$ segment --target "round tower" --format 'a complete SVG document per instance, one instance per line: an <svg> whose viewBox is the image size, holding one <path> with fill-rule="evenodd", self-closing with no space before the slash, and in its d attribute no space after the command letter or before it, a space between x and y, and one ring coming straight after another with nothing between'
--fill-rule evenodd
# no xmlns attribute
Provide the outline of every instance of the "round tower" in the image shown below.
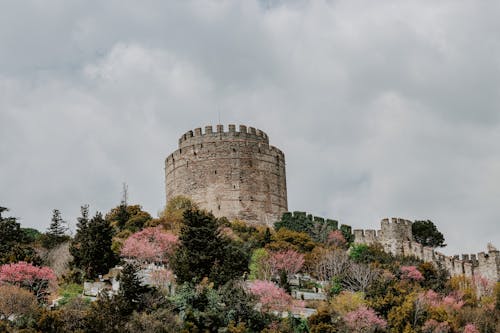
<svg viewBox="0 0 500 333"><path fill-rule="evenodd" d="M167 201L171 198L178 195L188 196L201 207L210 211L217 217L225 216L230 220L239 219L254 224L271 225L281 218L282 213L287 212L287 199L285 165L285 160L283 152L277 148L269 145L269 139L266 133L257 129L240 125L238 132L235 125L228 125L228 131L224 131L223 125L217 125L215 130L210 126L206 126L204 132L200 127L186 133L179 139L179 148L167 157L165 163L166 185L166 193Z"/></svg>

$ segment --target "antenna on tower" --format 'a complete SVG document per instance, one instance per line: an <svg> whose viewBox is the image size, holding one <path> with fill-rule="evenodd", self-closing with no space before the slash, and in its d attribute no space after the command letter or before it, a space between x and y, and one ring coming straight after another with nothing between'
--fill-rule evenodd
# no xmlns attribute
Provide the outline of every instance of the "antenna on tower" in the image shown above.
<svg viewBox="0 0 500 333"><path fill-rule="evenodd" d="M128 196L128 185L124 182L123 181L122 188L122 197L121 204L125 206L127 206Z"/></svg>
<svg viewBox="0 0 500 333"><path fill-rule="evenodd" d="M220 115L220 109L218 109L218 124L221 124Z"/></svg>

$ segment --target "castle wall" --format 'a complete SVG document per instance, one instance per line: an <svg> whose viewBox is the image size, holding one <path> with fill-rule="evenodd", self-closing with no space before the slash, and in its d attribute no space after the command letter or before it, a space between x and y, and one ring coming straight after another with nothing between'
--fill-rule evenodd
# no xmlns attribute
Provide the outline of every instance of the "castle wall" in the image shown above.
<svg viewBox="0 0 500 333"><path fill-rule="evenodd" d="M382 245L385 251L394 255L413 256L426 262L430 262L437 266L443 267L453 276L464 275L468 277L479 276L486 278L491 281L500 281L500 252L490 245L487 253L482 252L476 255L462 254L462 256L447 256L437 251L433 248L423 246L413 240L411 229L411 222L406 220L393 218L392 220L384 219L381 222L381 230L354 230L353 233L355 238L354 243L362 243L370 245L374 244L378 244Z"/></svg>
<svg viewBox="0 0 500 333"><path fill-rule="evenodd" d="M235 125L229 125L229 129L225 132L222 125L217 125L215 132L211 126L206 126L204 132L199 128L184 134L179 140L179 149L167 157L165 164L167 201L177 195L184 195L190 197L203 208L209 210L217 217L226 216L229 220L240 219L252 224L261 224L270 225L279 220L282 214L287 211L287 198L285 164L285 158L283 152L277 148L269 145L269 139L266 133L254 128L241 125L237 132Z"/></svg>

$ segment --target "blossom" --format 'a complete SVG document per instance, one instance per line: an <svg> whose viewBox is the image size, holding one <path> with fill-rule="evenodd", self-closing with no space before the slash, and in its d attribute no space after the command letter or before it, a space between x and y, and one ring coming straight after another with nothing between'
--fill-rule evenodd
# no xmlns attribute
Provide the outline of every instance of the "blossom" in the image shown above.
<svg viewBox="0 0 500 333"><path fill-rule="evenodd" d="M34 293L38 300L44 300L48 293L48 289L56 283L56 276L51 268L47 267L38 267L26 262L21 261L17 263L7 264L0 266L0 283L15 285L19 287L27 289Z"/></svg>
<svg viewBox="0 0 500 333"><path fill-rule="evenodd" d="M272 252L268 259L273 274L277 274L283 271L288 275L294 274L298 272L302 267L304 263L304 255L293 250L285 250L287 251Z"/></svg>
<svg viewBox="0 0 500 333"><path fill-rule="evenodd" d="M420 281L424 279L424 278L421 272L414 266L402 266L400 269L402 274L402 278L404 279L416 281Z"/></svg>
<svg viewBox="0 0 500 333"><path fill-rule="evenodd" d="M347 327L353 332L359 333L370 332L374 332L377 328L384 329L388 323L377 315L374 310L363 305L357 309L346 314L345 314L343 318L345 322Z"/></svg>
<svg viewBox="0 0 500 333"><path fill-rule="evenodd" d="M123 256L147 262L159 262L168 263L168 256L172 255L178 243L178 237L170 233L164 231L160 225L156 227L146 228L138 232L133 234L125 240L121 253Z"/></svg>
<svg viewBox="0 0 500 333"><path fill-rule="evenodd" d="M296 306L300 306L300 304L294 302L293 298L288 294L284 290L273 283L269 281L261 280L255 280L250 282L248 286L250 292L257 297L261 307L261 312L271 312L276 311L280 312L287 311Z"/></svg>

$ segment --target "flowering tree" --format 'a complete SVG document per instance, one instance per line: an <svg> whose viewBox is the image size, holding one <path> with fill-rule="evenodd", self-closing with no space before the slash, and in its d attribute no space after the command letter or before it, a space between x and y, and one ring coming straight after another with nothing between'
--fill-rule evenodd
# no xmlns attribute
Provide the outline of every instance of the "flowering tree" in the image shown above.
<svg viewBox="0 0 500 333"><path fill-rule="evenodd" d="M356 310L347 313L343 318L346 325L350 330L351 332L360 333L369 333L373 332L377 329L384 329L387 325L386 321L382 319L376 314L374 310L363 305Z"/></svg>
<svg viewBox="0 0 500 333"><path fill-rule="evenodd" d="M463 333L480 333L479 331L474 324L469 324L471 323L467 324L464 328Z"/></svg>
<svg viewBox="0 0 500 333"><path fill-rule="evenodd" d="M418 281L422 281L424 278L421 272L414 266L402 266L400 269L402 274L402 278L408 280Z"/></svg>
<svg viewBox="0 0 500 333"><path fill-rule="evenodd" d="M260 310L263 312L275 312L273 311L281 312L290 310L294 305L294 301L290 295L273 283L269 281L261 280L255 280L249 283L249 291L258 298L259 302L261 306Z"/></svg>
<svg viewBox="0 0 500 333"><path fill-rule="evenodd" d="M146 262L155 262L168 263L169 256L172 255L179 242L178 237L170 233L163 231L161 226L142 229L143 230L133 234L125 241L120 255L130 258Z"/></svg>
<svg viewBox="0 0 500 333"><path fill-rule="evenodd" d="M27 289L33 293L39 301L45 301L49 288L55 284L56 280L56 276L50 267L38 267L26 262L19 262L12 264L7 264L0 267L0 284L8 284L15 285L19 287Z"/></svg>
<svg viewBox="0 0 500 333"><path fill-rule="evenodd" d="M448 333L452 330L448 322L439 322L433 319L430 319L425 322L422 328L422 332L425 333Z"/></svg>
<svg viewBox="0 0 500 333"><path fill-rule="evenodd" d="M286 250L282 251L274 252L269 256L269 262L273 275L279 274L285 272L287 276L297 273L302 267L304 263L304 255L296 251L292 250Z"/></svg>
<svg viewBox="0 0 500 333"><path fill-rule="evenodd" d="M344 236L340 230L334 230L328 234L327 240L327 244L333 247L337 248L341 248L345 246L347 242Z"/></svg>

